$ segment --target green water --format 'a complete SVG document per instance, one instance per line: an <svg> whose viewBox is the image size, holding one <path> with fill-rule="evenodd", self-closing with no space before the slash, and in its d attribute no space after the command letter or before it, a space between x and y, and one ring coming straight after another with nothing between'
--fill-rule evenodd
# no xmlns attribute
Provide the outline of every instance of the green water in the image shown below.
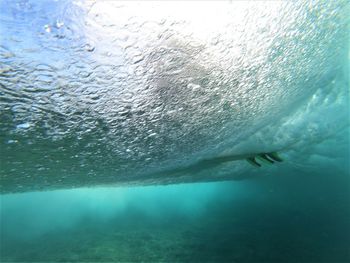
<svg viewBox="0 0 350 263"><path fill-rule="evenodd" d="M1 257L3 262L128 262L250 262L348 262L350 258L349 246L350 212L348 201L350 193L347 175L320 176L316 175L299 174L275 176L247 182L196 184L125 189L76 190L3 196L1 203Z"/></svg>

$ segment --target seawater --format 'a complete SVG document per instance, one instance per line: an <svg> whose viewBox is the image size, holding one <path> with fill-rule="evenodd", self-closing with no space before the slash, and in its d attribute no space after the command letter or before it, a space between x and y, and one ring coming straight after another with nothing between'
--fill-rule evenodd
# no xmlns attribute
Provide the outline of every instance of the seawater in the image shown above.
<svg viewBox="0 0 350 263"><path fill-rule="evenodd" d="M1 197L1 262L191 262L347 262L349 258L350 229L349 186L348 174L291 174L282 174L277 177L266 177L251 181L175 185L171 186L157 186L130 188L109 188L68 190L48 192L5 195Z"/></svg>
<svg viewBox="0 0 350 263"><path fill-rule="evenodd" d="M345 262L350 262L350 171L349 20L350 6L346 1L280 2L161 2L9 1L0 1L0 262ZM253 167L244 158L277 151L284 162ZM219 161L229 157L230 161Z"/></svg>

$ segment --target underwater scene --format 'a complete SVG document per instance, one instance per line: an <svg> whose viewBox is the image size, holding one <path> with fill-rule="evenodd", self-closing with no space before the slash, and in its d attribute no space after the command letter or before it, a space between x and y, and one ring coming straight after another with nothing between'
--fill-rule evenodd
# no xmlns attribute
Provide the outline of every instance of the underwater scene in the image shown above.
<svg viewBox="0 0 350 263"><path fill-rule="evenodd" d="M347 0L283 1L158 1L0 0L0 262L306 262L343 263L350 262L350 93L349 77L350 45L350 4Z"/></svg>

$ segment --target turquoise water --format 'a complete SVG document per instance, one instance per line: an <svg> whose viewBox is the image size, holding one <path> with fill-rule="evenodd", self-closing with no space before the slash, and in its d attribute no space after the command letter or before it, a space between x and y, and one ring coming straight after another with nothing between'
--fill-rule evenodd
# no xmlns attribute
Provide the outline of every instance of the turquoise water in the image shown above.
<svg viewBox="0 0 350 263"><path fill-rule="evenodd" d="M1 256L3 262L102 262L131 262L165 262L311 262L347 262L350 256L349 249L350 210L348 204L350 192L348 175L283 174L279 177L267 177L252 181L178 185L153 187L68 190L3 196L1 203Z"/></svg>
<svg viewBox="0 0 350 263"><path fill-rule="evenodd" d="M17 1L0 1L0 262L350 262L350 170L349 19L350 7L347 1L281 2L153 2ZM284 161L271 164L258 158L259 154L276 152ZM252 159L259 163L260 167L252 165Z"/></svg>

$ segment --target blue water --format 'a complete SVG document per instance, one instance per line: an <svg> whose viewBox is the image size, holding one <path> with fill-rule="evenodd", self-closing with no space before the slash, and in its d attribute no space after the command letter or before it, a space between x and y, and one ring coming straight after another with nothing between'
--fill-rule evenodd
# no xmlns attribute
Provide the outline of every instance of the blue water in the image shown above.
<svg viewBox="0 0 350 263"><path fill-rule="evenodd" d="M96 3L83 1L14 1L2 0L0 8L0 262L350 262L350 169L349 20L350 6L347 1L281 2L124 2L102 1ZM270 164L259 159L258 154L276 152L284 161ZM252 160L258 162L261 166L252 165Z"/></svg>

